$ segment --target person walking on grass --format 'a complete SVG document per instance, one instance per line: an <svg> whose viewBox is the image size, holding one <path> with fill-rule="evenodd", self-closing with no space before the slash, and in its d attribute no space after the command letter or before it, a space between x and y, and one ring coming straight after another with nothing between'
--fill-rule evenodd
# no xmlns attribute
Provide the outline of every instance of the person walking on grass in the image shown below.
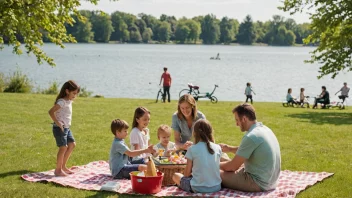
<svg viewBox="0 0 352 198"><path fill-rule="evenodd" d="M252 93L255 95L256 95L251 86L251 84L249 81L246 86L245 93L246 97L246 101L245 101L247 104L249 98L251 100L251 104L253 104Z"/></svg>
<svg viewBox="0 0 352 198"><path fill-rule="evenodd" d="M245 103L239 105L232 110L237 125L242 132L246 132L242 139L239 147L235 146L230 146L226 144L218 144L222 147L222 152L230 152L235 154L235 157L230 161L220 162L220 174L222 181L224 187L236 190L250 192L257 192L275 189L278 183L281 167L281 158L279 142L272 130L260 122L257 122L255 110L252 105ZM240 168L243 164L244 166Z"/></svg>
<svg viewBox="0 0 352 198"><path fill-rule="evenodd" d="M164 72L161 77L159 85L161 85L162 80L163 82L163 91L164 89L163 96L163 102L166 102L166 93L168 97L168 102L170 102L170 89L172 80L171 77L170 73L167 70L169 69L166 67L164 67Z"/></svg>
<svg viewBox="0 0 352 198"><path fill-rule="evenodd" d="M74 81L70 80L65 82L60 91L60 92L56 98L54 105L49 111L49 115L54 122L53 125L53 134L56 140L56 143L59 149L57 156L56 168L54 172L55 176L65 176L68 174L74 174L71 170L66 167L66 164L73 150L76 145L75 140L72 133L70 129L72 116L72 102L77 96L80 91L80 88Z"/></svg>

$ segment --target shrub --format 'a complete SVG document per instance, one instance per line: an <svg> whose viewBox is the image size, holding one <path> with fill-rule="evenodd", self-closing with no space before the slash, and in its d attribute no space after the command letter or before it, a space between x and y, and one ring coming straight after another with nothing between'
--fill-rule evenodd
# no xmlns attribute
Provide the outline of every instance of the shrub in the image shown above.
<svg viewBox="0 0 352 198"><path fill-rule="evenodd" d="M90 97L92 94L92 92L87 90L86 87L81 87L79 95L79 97Z"/></svg>
<svg viewBox="0 0 352 198"><path fill-rule="evenodd" d="M23 73L19 70L18 70L14 72L12 76L9 77L9 82L7 86L4 90L4 92L21 93L30 93L32 90L32 86L31 82L27 76L28 75L22 74Z"/></svg>
<svg viewBox="0 0 352 198"><path fill-rule="evenodd" d="M59 84L56 82L52 82L49 87L48 89L45 89L40 92L43 94L51 94L55 95L59 93Z"/></svg>
<svg viewBox="0 0 352 198"><path fill-rule="evenodd" d="M102 95L101 95L98 94L92 97L96 98L104 98L104 96Z"/></svg>

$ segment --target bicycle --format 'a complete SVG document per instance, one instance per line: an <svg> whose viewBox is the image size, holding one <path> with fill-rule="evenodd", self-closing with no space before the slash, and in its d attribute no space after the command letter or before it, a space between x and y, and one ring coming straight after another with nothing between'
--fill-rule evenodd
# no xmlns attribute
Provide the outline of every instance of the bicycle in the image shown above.
<svg viewBox="0 0 352 198"><path fill-rule="evenodd" d="M295 107L300 107L304 108L305 103L308 109L309 107L310 100L309 102L309 100L310 96L306 96L305 95L304 100L301 104L301 102L296 100L297 99L293 100L296 102L289 103L286 100L282 102L282 105L285 107L290 107L288 106Z"/></svg>
<svg viewBox="0 0 352 198"><path fill-rule="evenodd" d="M179 92L179 97L183 96L185 94L189 94L193 96L196 101L198 101L199 98L206 98L210 99L212 103L217 103L218 101L218 99L214 96L213 95L217 87L219 87L219 86L215 84L214 87L213 91L210 93L208 92L204 93L200 93L199 88L199 86L194 86L193 84L189 83L188 84L189 89L184 89Z"/></svg>
<svg viewBox="0 0 352 198"><path fill-rule="evenodd" d="M163 93L164 95L163 90L163 86L160 86L159 84L159 90L157 94L156 101L157 104L158 100L161 100L163 103Z"/></svg>

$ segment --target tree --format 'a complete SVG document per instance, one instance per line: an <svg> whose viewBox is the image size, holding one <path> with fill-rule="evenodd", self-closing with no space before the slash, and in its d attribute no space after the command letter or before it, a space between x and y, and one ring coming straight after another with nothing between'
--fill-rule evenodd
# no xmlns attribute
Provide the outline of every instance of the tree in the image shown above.
<svg viewBox="0 0 352 198"><path fill-rule="evenodd" d="M66 34L65 23L72 25L74 21L71 14L75 14L78 18L82 18L77 9L80 5L80 0L63 0L28 1L0 0L0 49L4 48L4 42L13 47L13 52L17 54L22 54L21 45L20 41L16 35L22 35L25 50L28 54L33 53L36 57L39 64L43 63L43 60L52 66L55 66L53 59L47 56L45 52L39 47L43 45L43 34L44 32L50 41L63 48L64 48L63 42L75 42L75 39L70 35ZM96 4L98 0L86 0Z"/></svg>
<svg viewBox="0 0 352 198"><path fill-rule="evenodd" d="M255 30L256 34L256 38L257 38L256 42L261 43L266 43L265 40L265 36L268 30L269 25L270 23L269 21L265 22L258 21L254 23Z"/></svg>
<svg viewBox="0 0 352 198"><path fill-rule="evenodd" d="M83 11L79 11L81 15L85 17L86 18L80 19L75 15L70 16L73 18L75 22L73 26L66 24L66 26L67 34L71 34L75 38L77 42L86 42L84 43L90 42L94 40L94 34L92 31L92 25L90 21L89 22L90 11L85 11L81 10Z"/></svg>
<svg viewBox="0 0 352 198"><path fill-rule="evenodd" d="M133 24L134 26L137 19L137 17L132 14L121 12L117 11L114 13L118 13L119 15L122 19L127 25L129 27L133 26Z"/></svg>
<svg viewBox="0 0 352 198"><path fill-rule="evenodd" d="M319 74L318 78L331 74L331 78L335 78L342 70L352 71L352 41L351 37L352 27L352 5L351 1L338 1L316 0L308 0L304 1L300 0L285 0L283 6L279 8L291 14L298 12L302 12L306 10L309 12L312 21L311 26L312 32L304 41L306 44L319 42L318 48L312 51L311 59L305 62L313 63L317 62L323 65L319 69Z"/></svg>
<svg viewBox="0 0 352 198"><path fill-rule="evenodd" d="M151 15L147 15L143 13L139 13L141 14L138 14L138 17L142 19L143 19L149 29L150 27L153 33L153 39L155 40L159 40L158 34L157 31L158 33L158 28L160 24L160 21L155 17Z"/></svg>
<svg viewBox="0 0 352 198"><path fill-rule="evenodd" d="M113 31L109 40L116 41L126 42L130 40L130 33L127 25L123 19L120 15L120 11L119 13L118 11L111 14L112 27L114 28L114 33Z"/></svg>
<svg viewBox="0 0 352 198"><path fill-rule="evenodd" d="M299 44L303 44L303 39L307 38L311 33L312 35L312 29L311 31L310 24L308 23L304 23L302 24L298 24L294 30L294 31L296 38L296 43Z"/></svg>
<svg viewBox="0 0 352 198"><path fill-rule="evenodd" d="M204 44L214 44L218 42L219 41L220 33L220 29L218 19L217 21L216 16L207 14L202 21L201 26L201 37L203 41Z"/></svg>
<svg viewBox="0 0 352 198"><path fill-rule="evenodd" d="M135 43L140 43L142 40L141 34L140 34L139 30L133 31L132 29L130 32L130 42Z"/></svg>
<svg viewBox="0 0 352 198"><path fill-rule="evenodd" d="M274 15L272 21L269 21L268 28L268 30L264 38L264 42L270 45L283 46L287 46L294 45L296 37L292 30L291 29L296 29L296 24L294 20L292 19L284 20L284 17L278 15Z"/></svg>
<svg viewBox="0 0 352 198"><path fill-rule="evenodd" d="M147 43L152 40L153 33L151 29L152 28L146 28L143 33L142 36L142 38L143 42Z"/></svg>
<svg viewBox="0 0 352 198"><path fill-rule="evenodd" d="M256 35L254 25L252 19L250 15L247 15L243 22L241 23L239 28L239 32L236 38L239 44L252 45L256 40Z"/></svg>
<svg viewBox="0 0 352 198"><path fill-rule="evenodd" d="M93 29L94 35L94 40L97 42L105 42L105 43L109 42L111 34L114 30L112 26L112 22L111 21L110 16L105 13L101 11L93 11L90 20L93 26L92 31Z"/></svg>
<svg viewBox="0 0 352 198"><path fill-rule="evenodd" d="M160 17L160 21L162 22L165 21L169 23L170 25L171 31L170 40L175 40L175 34L177 22L177 19L173 16L168 16L164 14L163 13Z"/></svg>
<svg viewBox="0 0 352 198"><path fill-rule="evenodd" d="M221 34L220 37L220 42L227 44L230 44L234 38L235 34L235 30L234 23L227 18L229 17L223 17L220 23L220 30Z"/></svg>
<svg viewBox="0 0 352 198"><path fill-rule="evenodd" d="M169 41L171 34L171 28L169 23L165 21L164 21L159 25L158 32L158 37L160 41L167 42Z"/></svg>
<svg viewBox="0 0 352 198"><path fill-rule="evenodd" d="M180 43L184 43L189 37L190 31L191 31L189 27L187 25L185 21L179 21L176 27L175 35L175 39L176 41L180 41Z"/></svg>
<svg viewBox="0 0 352 198"><path fill-rule="evenodd" d="M188 38L188 40L193 41L194 41L195 44L199 38L201 31L201 26L199 22L191 19L189 19L185 22L186 24L190 30Z"/></svg>
<svg viewBox="0 0 352 198"><path fill-rule="evenodd" d="M135 23L139 29L140 32L144 32L144 31L147 27L147 26L144 20L142 19L137 19L135 22Z"/></svg>
<svg viewBox="0 0 352 198"><path fill-rule="evenodd" d="M292 31L296 29L297 27L297 25L294 19L288 18L284 23L287 30L292 30Z"/></svg>

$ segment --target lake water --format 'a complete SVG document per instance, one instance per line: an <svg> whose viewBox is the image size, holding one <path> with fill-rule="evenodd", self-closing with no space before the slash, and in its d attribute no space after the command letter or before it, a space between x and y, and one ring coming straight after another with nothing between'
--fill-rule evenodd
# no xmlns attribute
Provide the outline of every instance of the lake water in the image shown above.
<svg viewBox="0 0 352 198"><path fill-rule="evenodd" d="M7 75L13 72L18 68L30 78L36 87L47 88L52 81L60 82L60 86L67 80L72 79L95 94L100 94L106 97L123 98L155 98L158 90L158 85L164 67L168 67L172 77L171 98L177 100L179 91L187 87L187 82L200 86L200 92L211 92L215 84L220 85L214 94L220 101L241 101L245 99L244 90L247 82L251 82L256 95L253 96L254 101L281 101L285 98L288 88L293 88L293 96L299 96L299 89L304 86L306 95L315 96L321 92L321 86L325 85L332 95L341 88L344 81L352 80L352 73L342 73L334 79L327 77L317 80L319 64L306 64L302 62L310 57L309 52L315 49L311 47L283 47L249 46L196 45L162 45L128 44L66 44L66 48L62 49L52 44L45 44L44 49L48 55L55 59L56 67L51 67L46 64L38 65L34 56L28 56L24 53L20 56L12 54L12 48L6 47L0 53L0 71ZM211 56L215 56L220 53L221 60L210 60Z"/></svg>

